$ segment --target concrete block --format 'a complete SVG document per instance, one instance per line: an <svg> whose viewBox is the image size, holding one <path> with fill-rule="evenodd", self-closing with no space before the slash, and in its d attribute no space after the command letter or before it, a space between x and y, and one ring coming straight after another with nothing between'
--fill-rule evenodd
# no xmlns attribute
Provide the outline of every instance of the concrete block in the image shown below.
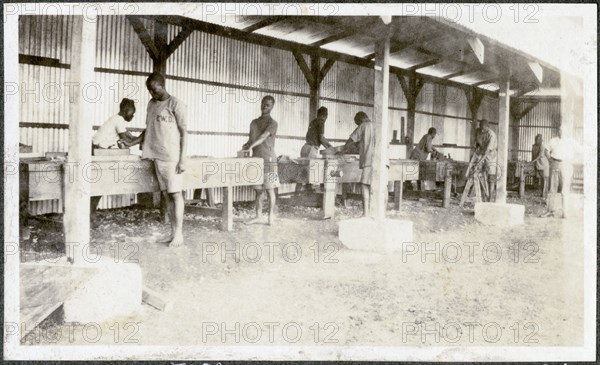
<svg viewBox="0 0 600 365"><path fill-rule="evenodd" d="M81 266L94 269L93 276L64 303L64 318L66 322L97 323L117 317L130 315L134 313L140 308L142 301L142 277L141 268L135 263L115 263L113 259L106 257L94 263L88 263Z"/></svg>
<svg viewBox="0 0 600 365"><path fill-rule="evenodd" d="M387 219L378 220L371 218L359 218L341 221L339 224L339 239L345 246L353 250L375 251L382 252L394 252L402 249L403 243L412 242L413 238L413 224L411 221Z"/></svg>
<svg viewBox="0 0 600 365"><path fill-rule="evenodd" d="M524 223L524 215L525 209L524 205L515 204L484 202L475 203L474 212L475 210L475 219L480 222L487 225L502 226L510 226L522 224Z"/></svg>

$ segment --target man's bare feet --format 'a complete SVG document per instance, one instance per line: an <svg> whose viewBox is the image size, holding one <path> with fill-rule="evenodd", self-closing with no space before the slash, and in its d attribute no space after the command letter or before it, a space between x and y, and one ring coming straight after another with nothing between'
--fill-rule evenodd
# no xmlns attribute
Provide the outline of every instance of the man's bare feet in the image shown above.
<svg viewBox="0 0 600 365"><path fill-rule="evenodd" d="M176 234L173 238L168 244L169 247L179 247L183 245L183 239L182 235Z"/></svg>
<svg viewBox="0 0 600 365"><path fill-rule="evenodd" d="M247 225L260 224L265 224L267 223L267 219L264 216L260 215L262 216L257 216L257 217L248 221L247 221L243 223Z"/></svg>
<svg viewBox="0 0 600 365"><path fill-rule="evenodd" d="M159 240L158 242L164 244L168 244L173 240L173 236L174 235L170 234L164 238Z"/></svg>
<svg viewBox="0 0 600 365"><path fill-rule="evenodd" d="M277 216L274 214L270 214L268 218L268 225L274 225L274 224L277 220Z"/></svg>

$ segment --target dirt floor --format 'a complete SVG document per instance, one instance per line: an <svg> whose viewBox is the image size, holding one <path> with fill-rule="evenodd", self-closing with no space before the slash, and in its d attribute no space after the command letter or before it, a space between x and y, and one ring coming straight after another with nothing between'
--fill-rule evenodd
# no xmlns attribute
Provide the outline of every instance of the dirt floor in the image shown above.
<svg viewBox="0 0 600 365"><path fill-rule="evenodd" d="M58 311L24 340L24 344L67 344L230 345L441 345L577 346L583 344L583 222L577 217L567 219L537 217L545 210L542 199L529 192L524 202L511 193L509 202L526 204L526 225L508 229L484 226L475 221L472 204L460 210L455 196L449 209L441 209L441 197L425 200L407 192L400 211L387 210L389 219L410 219L414 224L414 243L405 243L402 251L392 254L352 251L345 248L338 239L338 221L361 216L360 200L352 200L348 208L338 206L335 220L321 220L319 208L280 205L277 226L247 226L242 223L253 215L252 203L235 204L234 232L219 231L220 219L186 214L184 225L185 247L174 249L157 242L167 234L167 226L159 222L158 210L122 209L99 212L99 224L92 232L92 246L97 252L128 262L136 262L142 267L144 285L175 301L173 310L165 313L143 304L136 315L96 325L102 332L97 336L84 324L61 323ZM21 243L23 261L34 260L42 251L60 255L63 240L60 225L49 221L31 220L31 238Z"/></svg>

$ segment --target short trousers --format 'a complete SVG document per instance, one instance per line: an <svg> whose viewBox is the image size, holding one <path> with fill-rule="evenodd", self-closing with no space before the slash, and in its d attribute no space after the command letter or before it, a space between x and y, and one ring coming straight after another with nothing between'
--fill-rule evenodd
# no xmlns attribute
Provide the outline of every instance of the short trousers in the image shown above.
<svg viewBox="0 0 600 365"><path fill-rule="evenodd" d="M554 158L551 162L551 169L552 175L550 178L550 184L549 188L551 193L557 193L557 192L569 194L571 191L571 185L573 174L573 166L570 162L554 160Z"/></svg>
<svg viewBox="0 0 600 365"><path fill-rule="evenodd" d="M371 185L373 171L373 167L372 166L368 166L361 169L361 174L360 183L368 185Z"/></svg>
<svg viewBox="0 0 600 365"><path fill-rule="evenodd" d="M497 173L497 158L495 157L491 157L487 156L484 160L482 164L482 169L489 175L496 175Z"/></svg>
<svg viewBox="0 0 600 365"><path fill-rule="evenodd" d="M264 181L263 179L263 184L259 185L253 185L254 189L259 190L267 189L268 190L278 188L280 184L278 173L278 166L277 162L266 162L265 160L264 165L263 175Z"/></svg>
<svg viewBox="0 0 600 365"><path fill-rule="evenodd" d="M318 147L305 143L302 148L301 151L300 156L306 158L318 158Z"/></svg>
<svg viewBox="0 0 600 365"><path fill-rule="evenodd" d="M550 173L550 169L549 165L547 165L540 168L535 167L536 174L539 176L543 176L544 178L548 178Z"/></svg>
<svg viewBox="0 0 600 365"><path fill-rule="evenodd" d="M179 162L164 161L158 160L154 160L154 164L156 173L161 192L166 190L169 193L175 193L183 191L183 174L177 174L176 169Z"/></svg>

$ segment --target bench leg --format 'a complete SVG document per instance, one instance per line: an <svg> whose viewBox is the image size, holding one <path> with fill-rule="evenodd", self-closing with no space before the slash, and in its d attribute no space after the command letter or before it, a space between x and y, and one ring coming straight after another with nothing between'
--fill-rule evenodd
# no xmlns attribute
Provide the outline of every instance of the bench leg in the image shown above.
<svg viewBox="0 0 600 365"><path fill-rule="evenodd" d="M444 183L443 205L444 208L448 208L450 205L451 192L452 182L452 176L449 174L445 176Z"/></svg>
<svg viewBox="0 0 600 365"><path fill-rule="evenodd" d="M233 193L231 187L223 187L222 218L222 231L233 231Z"/></svg>
<svg viewBox="0 0 600 365"><path fill-rule="evenodd" d="M394 208L395 210L399 210L401 205L402 200L402 196L403 190L402 192L403 186L403 181L395 181L394 184Z"/></svg>
<svg viewBox="0 0 600 365"><path fill-rule="evenodd" d="M525 176L521 176L520 180L519 189L519 194L520 198L524 198L525 196Z"/></svg>

